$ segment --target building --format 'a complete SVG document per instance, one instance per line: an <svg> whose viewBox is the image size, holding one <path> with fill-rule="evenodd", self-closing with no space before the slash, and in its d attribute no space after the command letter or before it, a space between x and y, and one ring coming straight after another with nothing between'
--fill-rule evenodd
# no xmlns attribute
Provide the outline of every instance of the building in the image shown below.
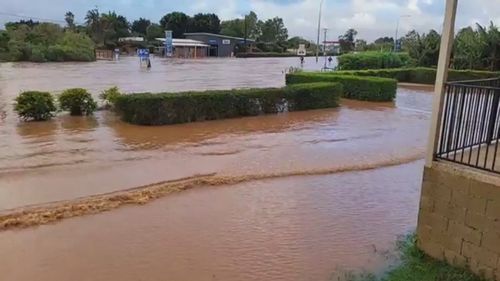
<svg viewBox="0 0 500 281"><path fill-rule="evenodd" d="M423 179L417 230L419 248L434 258L445 261L455 266L467 268L484 278L491 280L500 280L500 153L498 149L500 141L500 76L488 79L468 81L448 82L448 68L453 45L455 24L458 0L446 0L446 5L437 72L429 142Z"/></svg>
<svg viewBox="0 0 500 281"><path fill-rule="evenodd" d="M209 46L203 42L195 40L189 39L179 39L175 38L172 43L173 47L173 57L178 58L206 58L209 54ZM165 47L161 46L156 48L159 53L163 54ZM156 38L157 41L164 43L166 39L164 38Z"/></svg>
<svg viewBox="0 0 500 281"><path fill-rule="evenodd" d="M208 56L213 57L232 57L238 50L242 46L252 44L256 42L251 39L246 39L238 37L227 36L218 34L207 33L201 32L196 33L185 33L184 35L186 39L190 39L200 41L209 46L208 52Z"/></svg>

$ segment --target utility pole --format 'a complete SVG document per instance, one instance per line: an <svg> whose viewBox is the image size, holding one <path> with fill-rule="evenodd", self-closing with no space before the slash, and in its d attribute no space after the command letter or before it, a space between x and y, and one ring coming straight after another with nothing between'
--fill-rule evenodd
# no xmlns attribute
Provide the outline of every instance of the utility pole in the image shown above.
<svg viewBox="0 0 500 281"><path fill-rule="evenodd" d="M317 40L316 57L316 62L318 62L319 58L320 35L321 23L322 9L323 1L325 0L320 0L319 14L318 21L317 36Z"/></svg>

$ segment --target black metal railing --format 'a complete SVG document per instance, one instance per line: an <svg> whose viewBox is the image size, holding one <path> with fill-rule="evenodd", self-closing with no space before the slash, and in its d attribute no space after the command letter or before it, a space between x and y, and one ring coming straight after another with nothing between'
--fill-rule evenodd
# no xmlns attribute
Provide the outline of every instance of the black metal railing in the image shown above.
<svg viewBox="0 0 500 281"><path fill-rule="evenodd" d="M497 163L497 154L500 154L499 148L500 128L500 77L491 79L451 82L446 84L440 138L436 154L436 158L445 160L481 169L500 173L500 163Z"/></svg>

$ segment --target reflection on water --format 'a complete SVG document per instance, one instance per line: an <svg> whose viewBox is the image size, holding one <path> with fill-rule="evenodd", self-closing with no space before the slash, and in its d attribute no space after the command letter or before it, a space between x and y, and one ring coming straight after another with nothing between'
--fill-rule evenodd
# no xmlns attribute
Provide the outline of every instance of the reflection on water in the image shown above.
<svg viewBox="0 0 500 281"><path fill-rule="evenodd" d="M0 233L0 269L5 280L29 280L52 281L77 279L82 280L186 280L242 280L330 280L340 270L356 270L360 268L375 272L385 267L390 260L380 252L393 250L398 235L411 231L416 223L419 193L423 163L420 162L369 171L310 177L297 177L244 183L235 186L207 187L172 195L141 207L128 207L97 215L66 220L60 223L22 231L9 231Z"/></svg>

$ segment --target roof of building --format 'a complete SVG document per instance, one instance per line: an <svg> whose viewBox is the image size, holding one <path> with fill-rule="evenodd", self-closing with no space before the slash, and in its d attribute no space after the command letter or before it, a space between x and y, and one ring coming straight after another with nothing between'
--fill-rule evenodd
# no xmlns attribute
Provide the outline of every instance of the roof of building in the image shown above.
<svg viewBox="0 0 500 281"><path fill-rule="evenodd" d="M189 39L182 39L174 38L172 41L172 45L175 47L209 47L209 45L208 45L203 42L195 40ZM165 42L167 40L164 38L156 38L154 39L161 42Z"/></svg>
<svg viewBox="0 0 500 281"><path fill-rule="evenodd" d="M191 33L184 33L185 36L209 36L223 38L238 40L245 40L245 38L229 36L225 35L211 33L201 32L195 32ZM247 38L246 40L250 42L255 42L255 40Z"/></svg>
<svg viewBox="0 0 500 281"><path fill-rule="evenodd" d="M117 39L119 40L117 41L122 42L144 42L144 38L142 37L122 37Z"/></svg>

